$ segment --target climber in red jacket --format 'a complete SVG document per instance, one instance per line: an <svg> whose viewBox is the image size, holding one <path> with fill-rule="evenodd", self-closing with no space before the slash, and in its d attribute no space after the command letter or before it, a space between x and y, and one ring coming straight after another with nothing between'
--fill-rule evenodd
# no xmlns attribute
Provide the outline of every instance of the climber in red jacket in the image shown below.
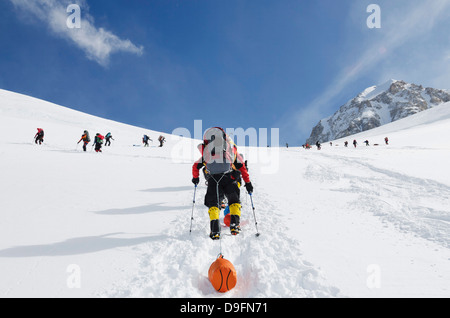
<svg viewBox="0 0 450 318"><path fill-rule="evenodd" d="M220 208L220 197L224 194L227 198L231 216L230 225L231 235L237 235L240 231L240 218L241 214L240 191L238 180L243 179L248 193L253 193L253 188L244 160L237 150L236 146L222 128L216 127L210 129L205 133L202 148L201 146L202 157L193 164L192 171L193 178L192 181L195 185L199 184L200 169L205 167L209 176L207 191L204 204L209 208L210 223L211 231L210 237L214 240L220 238L220 226L219 222Z"/></svg>

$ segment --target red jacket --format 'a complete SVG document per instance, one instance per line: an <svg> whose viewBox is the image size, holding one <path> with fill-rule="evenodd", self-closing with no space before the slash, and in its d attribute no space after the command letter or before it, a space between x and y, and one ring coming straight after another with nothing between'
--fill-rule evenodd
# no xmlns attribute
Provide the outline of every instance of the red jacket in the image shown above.
<svg viewBox="0 0 450 318"><path fill-rule="evenodd" d="M240 172L245 183L250 183L250 179L249 174L244 163L244 160L241 155L237 152L237 148L236 147L232 147L235 158L233 165L232 163L233 169L240 171L238 172ZM202 157L193 164L192 169L192 173L194 178L199 178L200 173L198 172L204 167L205 163L203 155L204 146L203 144L200 150L202 154Z"/></svg>

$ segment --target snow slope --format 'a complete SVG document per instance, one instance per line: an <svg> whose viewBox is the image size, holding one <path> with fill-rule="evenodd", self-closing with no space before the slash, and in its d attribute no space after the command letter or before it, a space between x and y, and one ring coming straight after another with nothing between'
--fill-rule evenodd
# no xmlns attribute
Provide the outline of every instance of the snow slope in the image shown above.
<svg viewBox="0 0 450 318"><path fill-rule="evenodd" d="M194 189L191 183L191 164L198 156L197 141L170 135L164 148L156 147L155 141L150 148L137 147L146 132L154 141L162 133L102 119L29 97L0 90L0 162L1 170L0 197L0 297L201 297L212 298L245 297L450 297L450 210L447 203L450 196L449 168L450 144L445 138L450 129L450 105L446 104L399 121L373 135L357 136L379 144L388 133L391 141L390 146L344 148L340 140L320 151L297 148L241 149L246 155L258 151L273 159L277 169L267 169L265 158L254 159L249 155L250 174L255 187L254 202L260 237L256 237L255 223L248 195L242 194L244 232L238 237L224 236L220 243L209 239L209 219L202 200L206 190L203 181L197 192L192 234L189 230ZM226 294L217 294L207 280L208 268L220 252L235 265L238 275L237 288ZM115 140L101 155L90 150L84 154L76 143L86 128L93 134L111 131ZM45 144L39 147L32 142L38 126L46 130Z"/></svg>

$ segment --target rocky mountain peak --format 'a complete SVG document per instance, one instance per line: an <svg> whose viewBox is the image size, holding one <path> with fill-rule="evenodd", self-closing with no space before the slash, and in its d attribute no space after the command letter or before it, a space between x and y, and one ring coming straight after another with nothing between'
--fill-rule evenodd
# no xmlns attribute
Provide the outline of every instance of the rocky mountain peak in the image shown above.
<svg viewBox="0 0 450 318"><path fill-rule="evenodd" d="M410 83L400 80L391 80L383 84L376 86L369 87L342 106L336 113L329 117L321 120L313 129L306 143L313 144L317 141L324 142L341 138L378 127L386 124L409 116L444 103L450 101L450 91L432 88L425 88L421 85Z"/></svg>

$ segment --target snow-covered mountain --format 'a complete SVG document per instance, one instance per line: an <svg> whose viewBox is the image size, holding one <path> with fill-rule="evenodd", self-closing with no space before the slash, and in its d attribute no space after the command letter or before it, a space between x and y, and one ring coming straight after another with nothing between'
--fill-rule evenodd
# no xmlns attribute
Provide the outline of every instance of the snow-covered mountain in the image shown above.
<svg viewBox="0 0 450 318"><path fill-rule="evenodd" d="M344 105L333 115L320 121L313 129L311 134L307 141L309 144L313 144L317 141L324 142L334 140L378 127L390 123L444 103L450 101L450 91L431 88L425 88L420 85L412 84L396 80L391 80L381 85L370 87L365 90Z"/></svg>
<svg viewBox="0 0 450 318"><path fill-rule="evenodd" d="M266 155L254 159L247 155L252 149L238 149L249 158L250 177L256 190L253 196L255 215L245 189L241 191L243 232L237 238L226 234L220 242L209 240L209 216L203 202L206 189L203 178L196 192L196 203L193 210L192 162L199 157L196 141L167 134L167 143L161 148L153 144L149 148L139 147L143 134L147 133L154 140L161 133L92 116L27 96L0 90L0 248L0 297L100 297L217 298L224 301L235 298L364 297L450 297L450 183L448 163L450 159L450 102L372 130L351 138L370 138L378 147L343 147L339 140L321 150L296 148L267 148L255 149ZM208 280L208 269L220 252L235 265L238 278L236 287L226 295L217 293ZM99 154L89 149L85 153L77 143L85 128L93 134L111 132L115 140ZM45 142L40 146L33 142L37 127L46 129ZM271 158L277 169L267 170L267 158ZM391 138L389 147L382 144L384 136ZM164 312L181 311L178 307L170 306ZM257 238L254 215L261 235ZM192 211L194 216L191 234L190 225ZM224 235L229 229L222 227Z"/></svg>

